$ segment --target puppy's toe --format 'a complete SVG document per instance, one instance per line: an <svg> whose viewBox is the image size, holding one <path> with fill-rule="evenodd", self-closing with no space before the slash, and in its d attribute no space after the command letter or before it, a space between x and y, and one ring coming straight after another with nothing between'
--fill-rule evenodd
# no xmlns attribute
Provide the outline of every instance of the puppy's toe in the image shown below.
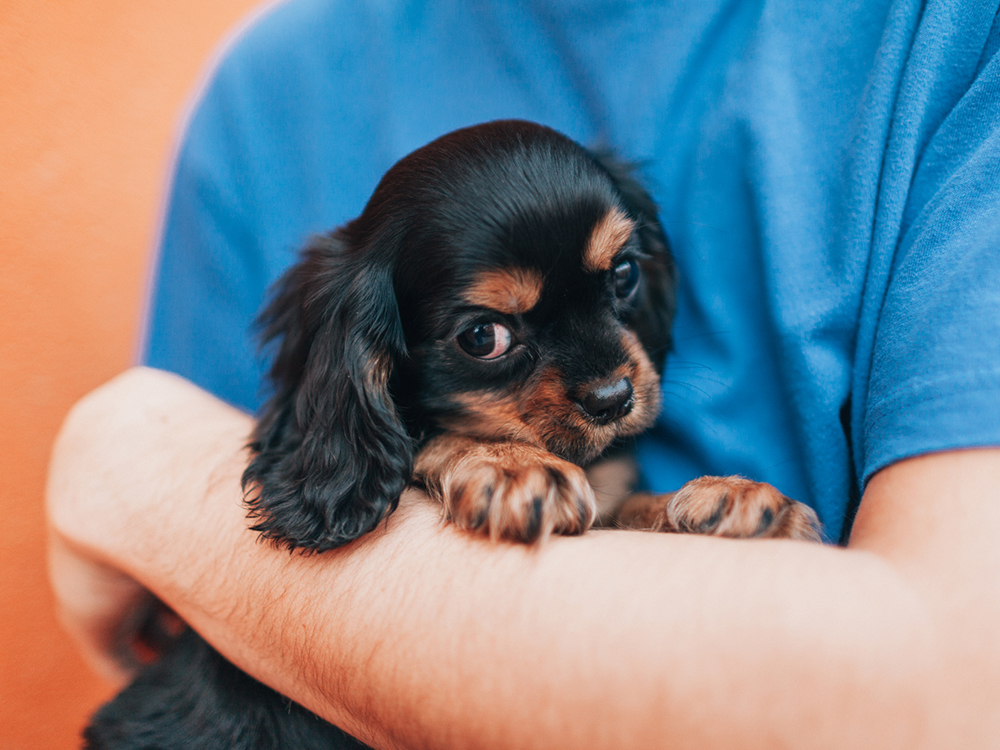
<svg viewBox="0 0 1000 750"><path fill-rule="evenodd" d="M582 469L545 451L529 446L511 443L483 443L465 452L442 477L441 493L446 515L460 527L482 531L490 536L528 543L543 540L550 534L580 534L591 526L597 513L593 492Z"/></svg>
<svg viewBox="0 0 1000 750"><path fill-rule="evenodd" d="M663 495L648 495L631 497L623 507L618 519L626 526L657 531L703 534L736 538L784 538L820 541L819 522L814 511L806 505L787 498L771 485L736 477L701 477L685 484L679 491Z"/></svg>

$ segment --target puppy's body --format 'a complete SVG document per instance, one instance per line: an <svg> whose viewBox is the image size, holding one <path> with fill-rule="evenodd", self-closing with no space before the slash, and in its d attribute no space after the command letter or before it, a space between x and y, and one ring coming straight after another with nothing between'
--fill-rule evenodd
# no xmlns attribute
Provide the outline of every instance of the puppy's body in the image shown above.
<svg viewBox="0 0 1000 750"><path fill-rule="evenodd" d="M405 157L384 176L359 219L313 242L281 282L263 317L266 338L276 344L271 377L275 389L250 444L255 454L243 478L256 531L286 548L323 552L367 534L394 508L406 484L415 482L441 503L445 517L462 527L502 539L531 542L556 534L582 534L597 520L636 528L743 536L816 538L815 515L770 487L736 478L703 478L668 496L630 495L631 482L609 468L622 462L622 443L651 426L660 408L660 381L674 307L674 269L652 200L624 171L548 128L508 120L456 131ZM339 747L350 740L297 707L278 721L289 702L227 664L194 635L99 713L89 731L92 748ZM186 687L199 700L185 701L175 682L202 674ZM199 708L208 705L220 714L216 724ZM583 469L589 467L597 495Z"/></svg>

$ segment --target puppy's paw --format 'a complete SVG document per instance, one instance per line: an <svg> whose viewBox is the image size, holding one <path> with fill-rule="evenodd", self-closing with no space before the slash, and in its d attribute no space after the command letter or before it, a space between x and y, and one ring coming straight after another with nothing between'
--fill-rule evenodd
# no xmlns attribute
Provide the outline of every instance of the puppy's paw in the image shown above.
<svg viewBox="0 0 1000 750"><path fill-rule="evenodd" d="M739 538L784 538L820 541L819 522L814 510L801 503L787 498L771 485L736 477L706 477L691 480L676 492L663 495L636 495L628 499L619 512L619 521L626 527L678 533L690 533Z"/></svg>
<svg viewBox="0 0 1000 750"><path fill-rule="evenodd" d="M596 516L596 505L593 492L582 469L546 451L529 445L510 442L488 443L462 440L459 449L452 452L433 474L428 472L430 461L418 461L418 474L432 496L438 497L443 504L446 517L460 527L485 533L492 537L529 543L543 540L551 534L580 534L590 528Z"/></svg>

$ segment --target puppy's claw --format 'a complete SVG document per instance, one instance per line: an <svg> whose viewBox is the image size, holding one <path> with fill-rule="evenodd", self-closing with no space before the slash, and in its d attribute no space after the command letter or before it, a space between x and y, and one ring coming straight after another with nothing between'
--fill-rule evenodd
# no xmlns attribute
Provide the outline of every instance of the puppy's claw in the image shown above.
<svg viewBox="0 0 1000 750"><path fill-rule="evenodd" d="M540 543L553 533L567 535L583 533L592 525L596 516L596 507L593 492L582 469L541 449L518 443L476 443L465 446L452 456L431 486L443 504L446 516L460 527L489 534L492 539L500 538L529 543Z"/></svg>
<svg viewBox="0 0 1000 750"><path fill-rule="evenodd" d="M814 511L806 505L787 498L771 485L752 481L739 477L701 477L686 484L677 492L661 495L634 495L628 499L619 511L618 520L625 527L656 531L703 534L736 538L783 538L820 541L820 524Z"/></svg>

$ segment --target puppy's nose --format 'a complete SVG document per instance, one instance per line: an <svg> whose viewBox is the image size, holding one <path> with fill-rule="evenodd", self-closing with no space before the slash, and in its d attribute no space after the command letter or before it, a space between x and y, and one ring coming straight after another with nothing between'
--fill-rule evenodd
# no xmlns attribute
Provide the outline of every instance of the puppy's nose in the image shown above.
<svg viewBox="0 0 1000 750"><path fill-rule="evenodd" d="M632 385L629 379L625 377L614 383L602 383L592 388L579 399L580 404L588 415L597 423L602 425L607 424L626 415L631 411L634 401L633 397L634 393Z"/></svg>

